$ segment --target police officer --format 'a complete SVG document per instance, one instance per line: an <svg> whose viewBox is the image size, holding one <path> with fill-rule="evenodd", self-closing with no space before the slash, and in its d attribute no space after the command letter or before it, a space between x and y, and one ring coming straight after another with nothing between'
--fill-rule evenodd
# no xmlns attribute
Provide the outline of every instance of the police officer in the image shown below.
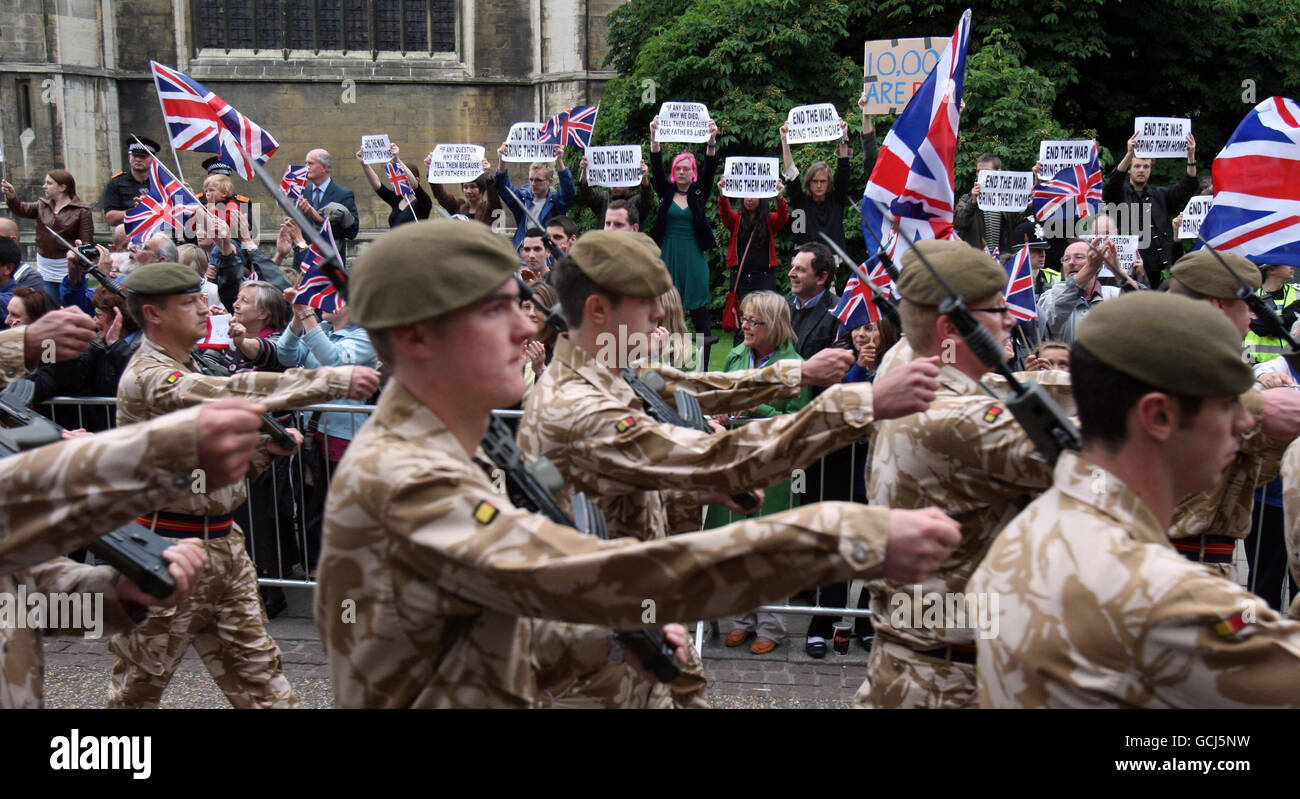
<svg viewBox="0 0 1300 799"><path fill-rule="evenodd" d="M255 570L246 550L242 531L232 521L232 511L246 500L243 481L223 488L200 485L187 494L136 518L135 522L171 538L201 538L211 562L192 597L167 614L153 614L136 629L109 641L115 657L109 704L115 707L156 707L184 653L192 643L221 689L235 707L293 706L295 697L281 669L279 649L266 631ZM118 421L135 422L222 397L257 399L273 411L346 397L366 398L378 387L378 373L365 367L335 367L279 373L253 372L224 378L202 374L192 358L193 343L207 331L199 277L190 267L164 261L138 267L121 284L129 292L128 307L145 336L118 383ZM255 457L250 475L254 477L269 464L270 456L291 453L266 440Z"/></svg>
<svg viewBox="0 0 1300 799"><path fill-rule="evenodd" d="M493 408L514 405L523 393L523 343L537 332L519 307L514 249L484 226L441 220L400 225L365 250L350 280L353 319L366 328L382 359L394 371L374 415L355 438L331 485L315 613L339 706L529 707L544 704L547 675L578 675L609 662L608 637L604 630L575 630L563 662L540 662L537 641L553 635L539 616L592 625L644 626L649 606L660 619L712 617L748 609L804 586L899 567L914 574L935 562L957 535L949 520L930 509L913 516L849 503L826 503L710 531L646 542L600 540L512 507L477 454ZM652 306L634 287L623 300L621 313L645 326ZM633 259L624 265L628 287L660 280ZM627 437L641 436L642 415L623 412ZM869 405L840 411L869 418ZM684 657L685 631L677 630L678 655ZM704 438L682 430L682 439Z"/></svg>
<svg viewBox="0 0 1300 799"><path fill-rule="evenodd" d="M149 138L129 133L127 145L128 169L113 175L105 187L102 202L107 224L111 227L122 223L125 213L135 207L139 195L147 191L149 184L149 168L150 160L160 149L158 143Z"/></svg>
<svg viewBox="0 0 1300 799"><path fill-rule="evenodd" d="M1289 265L1263 265L1259 267L1263 274L1262 285L1256 290L1259 295L1269 301L1286 329L1290 331L1300 314L1300 293L1291 279L1295 268ZM1260 320L1252 320L1250 330L1246 335L1245 342L1248 351L1256 363L1265 363L1288 351L1282 339L1268 335L1268 331Z"/></svg>
<svg viewBox="0 0 1300 799"><path fill-rule="evenodd" d="M1063 452L1055 467L1053 487L1008 524L972 576L967 591L997 604L989 627L977 638L979 703L983 707L1235 707L1300 705L1300 624L1280 618L1263 600L1222 576L1182 558L1165 537L1178 497L1210 488L1234 457L1240 436L1254 424L1240 397L1252 384L1251 370L1240 358L1240 332L1215 308L1177 296L1140 291L1105 302L1081 323L1070 359L1084 442L1082 453Z"/></svg>

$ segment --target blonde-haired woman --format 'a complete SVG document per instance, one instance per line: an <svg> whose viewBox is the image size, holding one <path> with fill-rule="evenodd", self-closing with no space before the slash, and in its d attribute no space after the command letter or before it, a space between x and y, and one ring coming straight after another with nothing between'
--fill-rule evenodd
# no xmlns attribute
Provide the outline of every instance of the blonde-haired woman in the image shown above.
<svg viewBox="0 0 1300 799"><path fill-rule="evenodd" d="M731 371L758 368L781 359L802 359L795 349L796 338L792 326L789 305L782 296L770 291L758 291L747 294L741 304L741 328L745 340L729 352L724 371ZM725 640L726 646L739 646L752 634L758 634L751 647L751 652L762 655L772 651L785 637L785 621L780 615L760 612L752 612L735 619L735 625ZM798 397L790 400L773 402L760 405L741 416L768 417L797 411L811 400L810 388L805 387ZM787 481L767 488L760 516L787 510L791 507L790 486ZM717 527L730 523L729 512L718 506L709 506L705 528ZM727 424L731 417L715 415L715 420Z"/></svg>
<svg viewBox="0 0 1300 799"><path fill-rule="evenodd" d="M659 343L661 361L673 367L686 371L695 371L699 368L698 353L685 321L685 316L680 295L676 287L671 287L659 297L665 313L660 326L668 333Z"/></svg>

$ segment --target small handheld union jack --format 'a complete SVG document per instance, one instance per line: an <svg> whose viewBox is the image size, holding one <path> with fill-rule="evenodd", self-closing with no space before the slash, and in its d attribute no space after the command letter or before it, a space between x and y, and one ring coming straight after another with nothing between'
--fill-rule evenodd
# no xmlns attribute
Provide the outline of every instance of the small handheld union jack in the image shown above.
<svg viewBox="0 0 1300 799"><path fill-rule="evenodd" d="M548 144L573 145L584 149L589 146L598 111L598 106L578 106L559 113L546 122L539 134L538 144Z"/></svg>
<svg viewBox="0 0 1300 799"><path fill-rule="evenodd" d="M414 189L409 178L404 169L397 165L396 161L390 161L385 167L389 181L393 188L393 191L400 197L408 197L414 195Z"/></svg>
<svg viewBox="0 0 1300 799"><path fill-rule="evenodd" d="M1009 312L1017 321L1029 321L1037 318L1034 282L1029 256L1030 248L1026 246L1021 248L1014 257L1007 262L1008 283L1004 292Z"/></svg>
<svg viewBox="0 0 1300 799"><path fill-rule="evenodd" d="M1067 204L1073 201L1074 217L1081 219L1099 210L1102 197L1102 175L1095 145L1089 163L1068 167L1060 171L1051 179L1037 185L1032 193L1036 219L1040 221L1065 213L1071 207Z"/></svg>
<svg viewBox="0 0 1300 799"><path fill-rule="evenodd" d="M139 196L137 205L123 216L125 231L129 239L138 244L167 228L175 230L185 230L189 219L202 206L197 198L155 158L150 161L148 190Z"/></svg>
<svg viewBox="0 0 1300 799"><path fill-rule="evenodd" d="M296 200L302 197L306 182L306 165L288 165L279 185L280 188L290 200Z"/></svg>
<svg viewBox="0 0 1300 799"><path fill-rule="evenodd" d="M324 257L314 244L309 247L300 264L304 275L295 295L294 304L303 304L327 313L335 312L346 305L334 285L321 269ZM322 225L320 232L322 237L337 255L338 251L332 233L328 216ZM338 258L341 267L342 259Z"/></svg>
<svg viewBox="0 0 1300 799"><path fill-rule="evenodd" d="M883 317L883 313L873 299L873 292L860 279L855 272L846 282L843 294L835 309L829 312L839 319L844 330L851 330L863 325L880 321ZM897 298L898 294L896 286L877 256L861 265L863 270L867 271L872 283L887 297ZM874 261L876 266L868 267Z"/></svg>

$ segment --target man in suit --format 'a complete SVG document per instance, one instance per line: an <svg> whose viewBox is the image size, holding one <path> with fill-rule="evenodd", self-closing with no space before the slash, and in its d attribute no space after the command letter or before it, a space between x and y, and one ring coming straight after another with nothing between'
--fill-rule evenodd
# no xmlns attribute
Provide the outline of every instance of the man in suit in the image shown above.
<svg viewBox="0 0 1300 799"><path fill-rule="evenodd" d="M539 222L544 225L553 217L566 214L574 199L576 191L572 175L563 161L561 148L557 145L555 166L540 162L529 165L529 187L516 187L512 184L503 159L506 146L504 142L498 150L499 160L495 177L498 193L511 192L536 215ZM514 216L516 227L513 241L517 251L523 242L527 229L531 226L523 210L515 203L503 199L504 204ZM559 190L553 189L558 168Z"/></svg>
<svg viewBox="0 0 1300 799"><path fill-rule="evenodd" d="M354 193L349 189L338 184L331 179L332 157L325 149L316 149L309 152L306 157L307 178L308 184L297 204L298 209L317 225L323 224L324 216L320 209L332 203L339 203L349 212L350 218L343 216L343 225L336 221L332 226L332 233L342 256L346 259L346 240L355 239L359 230L359 218Z"/></svg>
<svg viewBox="0 0 1300 799"><path fill-rule="evenodd" d="M819 351L834 344L839 326L838 319L829 313L838 305L838 298L834 290L835 257L827 246L818 242L810 242L797 247L789 274L792 296L786 298L790 308L793 328L797 338L796 350L805 361Z"/></svg>

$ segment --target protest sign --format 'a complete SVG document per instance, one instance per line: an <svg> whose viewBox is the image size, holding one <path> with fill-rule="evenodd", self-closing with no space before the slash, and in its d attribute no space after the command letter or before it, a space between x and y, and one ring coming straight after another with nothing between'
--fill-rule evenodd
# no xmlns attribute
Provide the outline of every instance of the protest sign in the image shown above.
<svg viewBox="0 0 1300 799"><path fill-rule="evenodd" d="M865 114L897 114L905 107L915 92L938 63L948 42L948 37L916 38L866 41L864 51L864 85L867 94Z"/></svg>
<svg viewBox="0 0 1300 799"><path fill-rule="evenodd" d="M1135 143L1134 156L1142 158L1187 158L1187 137L1192 127L1189 118L1136 117L1135 122L1135 133L1139 136Z"/></svg>
<svg viewBox="0 0 1300 799"><path fill-rule="evenodd" d="M790 110L787 117L787 140L790 145L824 141L837 141L844 135L837 110L831 102L818 104L798 106Z"/></svg>
<svg viewBox="0 0 1300 799"><path fill-rule="evenodd" d="M672 142L703 143L709 141L709 113L705 104L692 102L664 102L661 107L658 117L658 126L655 138L657 142Z"/></svg>
<svg viewBox="0 0 1300 799"><path fill-rule="evenodd" d="M513 163L528 163L540 161L551 161L555 159L555 144L537 144L543 123L520 122L512 125L506 138L506 151L502 161Z"/></svg>
<svg viewBox="0 0 1300 799"><path fill-rule="evenodd" d="M724 173L725 185L723 192L725 196L733 198L768 198L777 196L780 171L778 165L778 159L774 157L726 157Z"/></svg>
<svg viewBox="0 0 1300 799"><path fill-rule="evenodd" d="M976 178L980 186L980 192L977 198L977 205L980 210L1015 212L1022 211L1029 205L1033 190L1033 172L1026 172L991 170L981 170Z"/></svg>
<svg viewBox="0 0 1300 799"><path fill-rule="evenodd" d="M472 181L484 172L482 164L485 152L484 147L467 144L439 144L434 148L428 170L428 179L430 183L463 183Z"/></svg>
<svg viewBox="0 0 1300 799"><path fill-rule="evenodd" d="M206 335L196 343L199 348L212 349L226 349L234 344L229 334L229 325L232 317L228 314L219 315L206 317L207 331Z"/></svg>
<svg viewBox="0 0 1300 799"><path fill-rule="evenodd" d="M361 148L363 156L363 162L367 164L382 163L388 162L392 157L390 149L391 145L387 134L378 134L376 135L363 135L361 141Z"/></svg>
<svg viewBox="0 0 1300 799"><path fill-rule="evenodd" d="M1213 197L1209 195L1198 195L1191 198L1182 212L1176 239L1196 239L1201 225L1213 203Z"/></svg>
<svg viewBox="0 0 1300 799"><path fill-rule="evenodd" d="M631 187L641 184L640 166L642 158L640 145L591 146L586 151L587 165L587 184L609 187Z"/></svg>
<svg viewBox="0 0 1300 799"><path fill-rule="evenodd" d="M1094 144L1092 140L1041 140L1038 160L1041 165L1040 179L1049 180L1062 170L1077 165L1085 165L1091 160Z"/></svg>
<svg viewBox="0 0 1300 799"><path fill-rule="evenodd" d="M1081 240L1090 241L1101 250L1103 248L1097 239L1108 238L1115 244L1117 257L1121 268L1127 273L1131 275L1138 256L1139 235L1131 235L1109 234L1102 236L1087 234L1078 236ZM1100 277L1115 277L1112 270L1103 265L1099 273Z"/></svg>

